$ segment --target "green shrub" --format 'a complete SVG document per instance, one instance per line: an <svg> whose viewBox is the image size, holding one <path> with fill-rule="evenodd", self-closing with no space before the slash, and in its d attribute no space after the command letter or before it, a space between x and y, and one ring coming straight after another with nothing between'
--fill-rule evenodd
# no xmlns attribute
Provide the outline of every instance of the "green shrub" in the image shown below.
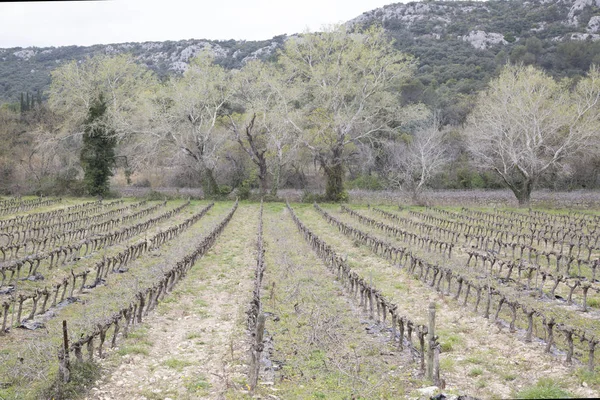
<svg viewBox="0 0 600 400"><path fill-rule="evenodd" d="M307 192L309 191L304 191L302 197L301 202L306 203L315 203L323 202L324 200L324 196L317 193Z"/></svg>
<svg viewBox="0 0 600 400"><path fill-rule="evenodd" d="M229 195L232 191L233 190L230 186L226 185L219 185L218 190L218 195L223 196L225 196Z"/></svg>
<svg viewBox="0 0 600 400"><path fill-rule="evenodd" d="M237 195L240 200L248 200L250 197L251 192L251 188L250 181L246 179L237 187L236 191Z"/></svg>
<svg viewBox="0 0 600 400"><path fill-rule="evenodd" d="M483 370L483 369L479 367L475 367L468 372L468 376L472 377L476 377L482 375L484 371Z"/></svg>
<svg viewBox="0 0 600 400"><path fill-rule="evenodd" d="M271 194L267 194L262 197L263 202L285 202L285 200L277 196ZM260 201L260 197L258 200Z"/></svg>
<svg viewBox="0 0 600 400"><path fill-rule="evenodd" d="M346 185L347 189L354 189L375 190L383 190L384 186L378 176L370 175L362 175L353 180L349 180Z"/></svg>
<svg viewBox="0 0 600 400"><path fill-rule="evenodd" d="M166 193L162 193L154 190L150 190L144 197L145 200L152 201L156 201L171 200L175 197Z"/></svg>

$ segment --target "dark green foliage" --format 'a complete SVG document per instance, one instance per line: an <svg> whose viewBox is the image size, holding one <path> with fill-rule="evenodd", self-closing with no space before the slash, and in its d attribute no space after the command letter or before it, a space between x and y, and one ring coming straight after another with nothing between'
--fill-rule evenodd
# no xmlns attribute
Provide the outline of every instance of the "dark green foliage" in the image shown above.
<svg viewBox="0 0 600 400"><path fill-rule="evenodd" d="M368 175L364 174L357 177L356 179L350 180L346 183L346 187L349 189L379 190L384 189L384 185L377 175Z"/></svg>
<svg viewBox="0 0 600 400"><path fill-rule="evenodd" d="M21 92L20 97L20 107L19 109L22 114L31 111L35 108L35 104L37 100L38 107L42 105L41 97L38 89L37 93L37 97L34 97L34 95L27 92L25 96Z"/></svg>
<svg viewBox="0 0 600 400"><path fill-rule="evenodd" d="M112 169L115 164L115 149L117 142L114 132L107 126L105 121L107 105L105 99L101 93L98 98L91 104L85 126L85 132L83 136L83 145L80 155L80 159L81 165L84 171L84 182L88 194L106 196L109 191L109 179L112 174Z"/></svg>
<svg viewBox="0 0 600 400"><path fill-rule="evenodd" d="M588 5L577 14L580 25L574 27L566 23L571 3L562 3L514 0L494 1L482 2L454 1L430 1L426 3L430 8L425 17L408 24L392 16L385 19L383 25L396 40L396 46L399 50L415 55L418 59L418 67L415 79L420 81L425 88L414 82L407 83L402 89L402 101L421 101L435 109L441 110L442 124L463 124L471 106L477 93L486 87L488 81L497 76L497 72L508 61L534 65L544 68L555 77L571 77L584 75L592 63L600 63L600 43L589 40L579 41L569 41L570 33L586 32L587 23L593 15L600 15L600 10ZM461 38L476 30L502 34L507 43L495 45L482 50L475 48ZM381 23L382 14L372 13L366 23ZM438 16L451 20L447 23L439 23ZM440 37L431 37L433 33Z"/></svg>
<svg viewBox="0 0 600 400"><path fill-rule="evenodd" d="M313 193L308 191L304 191L300 202L312 204L313 203L318 203L322 202L326 200L324 196L317 193Z"/></svg>
<svg viewBox="0 0 600 400"><path fill-rule="evenodd" d="M237 195L240 200L246 200L250 198L251 190L251 182L249 179L245 179L237 189Z"/></svg>

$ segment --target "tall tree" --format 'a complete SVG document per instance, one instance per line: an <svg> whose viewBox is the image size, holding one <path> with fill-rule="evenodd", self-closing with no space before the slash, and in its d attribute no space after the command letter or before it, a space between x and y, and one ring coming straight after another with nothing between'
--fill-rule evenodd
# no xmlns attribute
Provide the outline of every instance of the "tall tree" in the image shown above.
<svg viewBox="0 0 600 400"><path fill-rule="evenodd" d="M278 61L287 75L289 110L294 111L301 110L299 118L289 118L327 177L326 198L332 202L344 199L344 184L345 164L355 145L360 141L372 140L377 133L393 129L400 121L412 118L423 110L415 106L400 107L399 100L399 86L413 74L414 66L411 57L396 51L382 28L373 27L363 32L351 31L346 26L337 26L318 33L304 34L288 40Z"/></svg>
<svg viewBox="0 0 600 400"><path fill-rule="evenodd" d="M235 140L248 155L252 161L258 168L259 187L261 195L266 194L268 175L269 171L273 177L271 184L271 194L276 195L279 185L281 170L288 161L297 144L298 135L287 121L285 117L285 109L282 105L285 100L281 93L284 84L281 73L274 65L255 60L248 62L234 78L234 102L241 112L230 115L229 127Z"/></svg>
<svg viewBox="0 0 600 400"><path fill-rule="evenodd" d="M136 154L129 154L121 144L134 139L138 134L145 133L148 116L148 101L156 90L158 83L148 68L138 65L130 55L120 55L115 57L97 56L80 63L74 61L63 65L53 71L48 103L51 110L59 116L62 124L55 132L44 131L39 139L48 142L58 139L79 146L81 166L86 169L85 162L90 157L89 146L100 145L90 143L105 137L110 137L104 145L114 142L111 152L106 153L109 158L106 165L113 166L117 151L120 157L130 157ZM92 126L103 129L106 135L99 135ZM92 179L86 170L86 185ZM104 187L99 182L97 187ZM102 110L101 117L97 114Z"/></svg>
<svg viewBox="0 0 600 400"><path fill-rule="evenodd" d="M181 152L188 161L188 165L200 174L203 188L206 195L210 196L219 192L215 174L215 169L219 160L219 151L227 139L223 119L228 112L227 107L232 95L230 74L220 66L214 63L212 55L208 53L201 53L191 63L189 68L181 78L172 78L162 89L154 101L153 122L154 150L150 154L163 150L167 147L172 150Z"/></svg>
<svg viewBox="0 0 600 400"><path fill-rule="evenodd" d="M386 172L393 186L398 187L410 193L413 201L417 203L422 203L421 195L426 186L436 174L440 172L450 159L449 152L444 142L448 130L441 127L437 116L433 116L432 120L417 129L413 136L406 136L406 143L394 142L389 145L388 150L390 154L388 167Z"/></svg>
<svg viewBox="0 0 600 400"><path fill-rule="evenodd" d="M100 95L103 94L106 104L106 110L105 114L106 122L115 133L120 141L137 132L144 127L147 116L147 101L157 87L157 81L152 72L145 67L137 64L131 55L96 56L79 63L75 61L62 65L52 72L52 80L49 91L49 105L53 111L63 116L65 121L62 133L66 135L83 135L84 122L88 117L92 104L96 103Z"/></svg>
<svg viewBox="0 0 600 400"><path fill-rule="evenodd" d="M489 88L480 95L476 106L470 117L467 131L468 145L479 164L496 172L515 195L520 205L527 205L534 187L542 176L562 168L565 162L577 154L597 150L600 127L600 73L595 67L573 87L569 81L558 82L543 72L531 66L518 66L510 65L505 67L499 77L491 82Z"/></svg>
<svg viewBox="0 0 600 400"><path fill-rule="evenodd" d="M115 164L115 147L117 143L117 139L115 133L106 122L107 103L102 92L90 105L88 116L85 122L85 131L83 135L83 144L80 155L81 164L84 171L84 181L87 192L91 195L106 195L109 191L109 179L112 174L112 169Z"/></svg>

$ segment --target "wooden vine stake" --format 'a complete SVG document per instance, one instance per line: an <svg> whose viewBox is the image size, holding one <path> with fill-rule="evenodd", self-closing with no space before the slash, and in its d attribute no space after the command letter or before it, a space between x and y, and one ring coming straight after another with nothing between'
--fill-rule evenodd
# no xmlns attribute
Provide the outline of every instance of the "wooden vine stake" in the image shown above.
<svg viewBox="0 0 600 400"><path fill-rule="evenodd" d="M435 334L435 324L436 306L433 302L429 304L429 310L428 333L427 331L428 339L427 373L427 378L433 382L436 387L440 383L439 374L439 347L437 343L437 337Z"/></svg>
<svg viewBox="0 0 600 400"><path fill-rule="evenodd" d="M258 380L260 372L260 363L262 352L264 347L263 342L263 336L265 325L265 321L266 319L264 313L260 313L257 321L255 335L255 340L251 354L250 377L250 389L253 393L258 383Z"/></svg>
<svg viewBox="0 0 600 400"><path fill-rule="evenodd" d="M60 380L65 383L68 383L70 380L70 370L69 349L69 345L67 325L67 321L63 319L63 347L59 349L58 355L59 363L59 370Z"/></svg>

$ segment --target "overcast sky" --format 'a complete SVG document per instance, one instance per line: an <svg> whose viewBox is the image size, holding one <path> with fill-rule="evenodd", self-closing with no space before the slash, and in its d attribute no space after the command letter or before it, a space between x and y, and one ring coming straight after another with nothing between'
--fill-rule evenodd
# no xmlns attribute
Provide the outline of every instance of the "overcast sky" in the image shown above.
<svg viewBox="0 0 600 400"><path fill-rule="evenodd" d="M0 3L0 48L11 47L81 45L190 39L202 39L225 40L229 39L262 40L285 33L292 34L307 30L315 31L325 24L344 22L372 9L399 1L381 0L140 0L109 0L105 1L79 1Z"/></svg>

